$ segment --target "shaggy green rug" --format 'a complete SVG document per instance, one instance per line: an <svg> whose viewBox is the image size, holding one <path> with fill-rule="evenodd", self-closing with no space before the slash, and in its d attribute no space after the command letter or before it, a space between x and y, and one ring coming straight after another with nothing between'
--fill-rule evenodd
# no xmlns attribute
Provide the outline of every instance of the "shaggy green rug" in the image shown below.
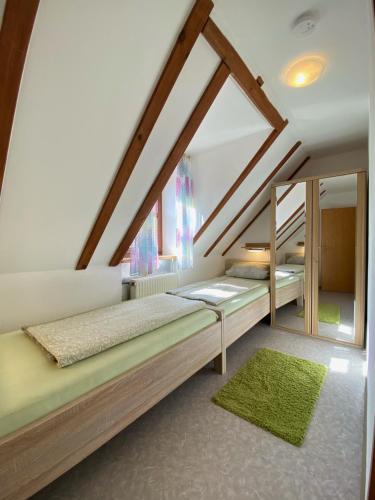
<svg viewBox="0 0 375 500"><path fill-rule="evenodd" d="M331 324L340 325L340 306L337 304L333 304L319 303L319 321ZM297 314L298 317L304 317L304 309Z"/></svg>
<svg viewBox="0 0 375 500"><path fill-rule="evenodd" d="M216 404L250 422L257 425L296 446L302 445L318 397L327 372L326 366L268 349L264 348L259 350L215 396L213 400Z"/></svg>

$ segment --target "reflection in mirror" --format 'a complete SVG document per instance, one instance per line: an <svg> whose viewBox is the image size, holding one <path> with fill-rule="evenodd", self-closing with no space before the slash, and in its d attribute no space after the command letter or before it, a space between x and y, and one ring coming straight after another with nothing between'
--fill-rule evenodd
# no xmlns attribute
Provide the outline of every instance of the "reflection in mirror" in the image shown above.
<svg viewBox="0 0 375 500"><path fill-rule="evenodd" d="M320 183L319 210L320 221L319 234L319 259L318 318L318 335L342 341L354 342L355 338L354 325L355 283L356 212L357 198L357 173L335 177L322 179Z"/></svg>
<svg viewBox="0 0 375 500"><path fill-rule="evenodd" d="M276 227L275 250L275 298L276 310L275 321L277 325L304 332L305 328L305 304L304 291L305 261L304 257L305 251L306 216L306 182L293 184L276 187Z"/></svg>

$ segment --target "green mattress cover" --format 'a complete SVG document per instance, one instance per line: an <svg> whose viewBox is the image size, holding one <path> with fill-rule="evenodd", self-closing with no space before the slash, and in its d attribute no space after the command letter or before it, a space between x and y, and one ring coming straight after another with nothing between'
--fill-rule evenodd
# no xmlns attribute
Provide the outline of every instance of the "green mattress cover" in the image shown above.
<svg viewBox="0 0 375 500"><path fill-rule="evenodd" d="M141 363L216 322L217 318L213 311L200 310L162 327L65 368L58 368L55 362L49 359L39 346L21 331L0 334L0 438L68 403L117 376L133 368Z"/></svg>
<svg viewBox="0 0 375 500"><path fill-rule="evenodd" d="M276 289L281 288L290 284L297 281L303 280L304 276L303 273L299 273L295 274L292 274L289 276L282 278L276 280Z"/></svg>
<svg viewBox="0 0 375 500"><path fill-rule="evenodd" d="M231 299L224 302L220 303L217 307L224 310L226 316L227 316L235 312L249 304L269 292L269 288L268 285L262 285L250 291L236 296Z"/></svg>
<svg viewBox="0 0 375 500"><path fill-rule="evenodd" d="M269 292L269 280L257 280L249 279L250 281L261 285L253 289L248 292L238 295L231 299L224 302L220 303L217 307L224 310L226 316L227 316L235 312L249 304ZM281 278L276 280L276 288L281 288L299 280L303 279L303 274L296 274Z"/></svg>

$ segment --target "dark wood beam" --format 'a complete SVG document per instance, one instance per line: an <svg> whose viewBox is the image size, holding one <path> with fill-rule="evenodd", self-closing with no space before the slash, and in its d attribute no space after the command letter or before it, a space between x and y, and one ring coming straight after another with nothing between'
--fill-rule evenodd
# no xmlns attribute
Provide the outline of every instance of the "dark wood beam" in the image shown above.
<svg viewBox="0 0 375 500"><path fill-rule="evenodd" d="M295 223L301 216L305 214L305 211L302 211L295 219L291 221L289 225L281 232L276 236L276 240L280 239Z"/></svg>
<svg viewBox="0 0 375 500"><path fill-rule="evenodd" d="M311 156L307 156L292 174L291 177L292 178L296 177L295 176L303 167L309 160ZM297 184L292 184L292 185L288 187L288 188L280 198L277 202L277 205L279 205L285 198L295 186Z"/></svg>
<svg viewBox="0 0 375 500"><path fill-rule="evenodd" d="M270 200L262 206L262 207L241 232L240 233L226 248L222 254L222 256L225 256L226 254L238 240L247 230L269 206L271 202L270 203Z"/></svg>
<svg viewBox="0 0 375 500"><path fill-rule="evenodd" d="M278 130L274 129L269 135L241 173L209 216L199 229L194 237L194 243L196 243L205 231L236 191L272 145L283 129ZM284 128L287 124L287 119L284 124Z"/></svg>
<svg viewBox="0 0 375 500"><path fill-rule="evenodd" d="M161 75L147 104L113 181L80 256L76 268L78 270L85 269L89 263L96 248L118 203L132 173L150 135L179 75L198 37L208 20L213 4L212 0L196 0L196 1L165 65Z"/></svg>
<svg viewBox="0 0 375 500"><path fill-rule="evenodd" d="M305 221L303 221L286 239L278 246L277 246L276 250L278 250L300 229L305 223Z"/></svg>
<svg viewBox="0 0 375 500"><path fill-rule="evenodd" d="M305 203L303 202L284 222L276 232L278 233L284 229L288 224L297 214L299 211L305 207Z"/></svg>
<svg viewBox="0 0 375 500"><path fill-rule="evenodd" d="M284 121L277 110L270 102L257 81L251 73L247 66L234 48L212 19L209 19L203 30L203 35L211 46L223 61L227 64L231 71L233 77L254 105L272 126L275 129L284 129Z"/></svg>
<svg viewBox="0 0 375 500"><path fill-rule="evenodd" d="M280 170L291 157L295 152L301 145L301 141L297 141L282 159L256 191L226 226L224 229L209 248L204 255L206 258L211 252L227 233L231 228L240 218L251 205L255 200L263 191L269 184L272 179Z"/></svg>
<svg viewBox="0 0 375 500"><path fill-rule="evenodd" d="M0 127L0 195L2 187L13 122L22 75L30 38L39 4L39 0L7 0L4 11L0 34L0 66L1 70L0 89L0 108L1 112Z"/></svg>
<svg viewBox="0 0 375 500"><path fill-rule="evenodd" d="M267 209L271 202L268 200L257 213L237 236L226 248L222 254L222 256L225 256L226 254L238 240L254 223L263 212ZM305 164L310 158L310 155L303 160L303 161L293 172L288 178L287 180L291 180Z"/></svg>
<svg viewBox="0 0 375 500"><path fill-rule="evenodd" d="M219 66L196 106L191 114L178 139L170 152L168 157L151 187L138 211L115 252L110 262L111 267L119 264L160 195L193 137L203 120L219 92L230 74L230 70L222 61Z"/></svg>

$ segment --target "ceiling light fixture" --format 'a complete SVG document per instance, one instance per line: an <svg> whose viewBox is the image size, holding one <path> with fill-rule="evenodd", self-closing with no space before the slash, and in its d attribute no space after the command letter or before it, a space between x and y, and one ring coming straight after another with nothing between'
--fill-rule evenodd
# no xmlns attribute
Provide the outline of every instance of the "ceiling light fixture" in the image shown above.
<svg viewBox="0 0 375 500"><path fill-rule="evenodd" d="M326 62L324 58L320 56L306 56L291 63L284 72L282 79L286 85L293 87L305 87L315 82L320 77L326 66Z"/></svg>

